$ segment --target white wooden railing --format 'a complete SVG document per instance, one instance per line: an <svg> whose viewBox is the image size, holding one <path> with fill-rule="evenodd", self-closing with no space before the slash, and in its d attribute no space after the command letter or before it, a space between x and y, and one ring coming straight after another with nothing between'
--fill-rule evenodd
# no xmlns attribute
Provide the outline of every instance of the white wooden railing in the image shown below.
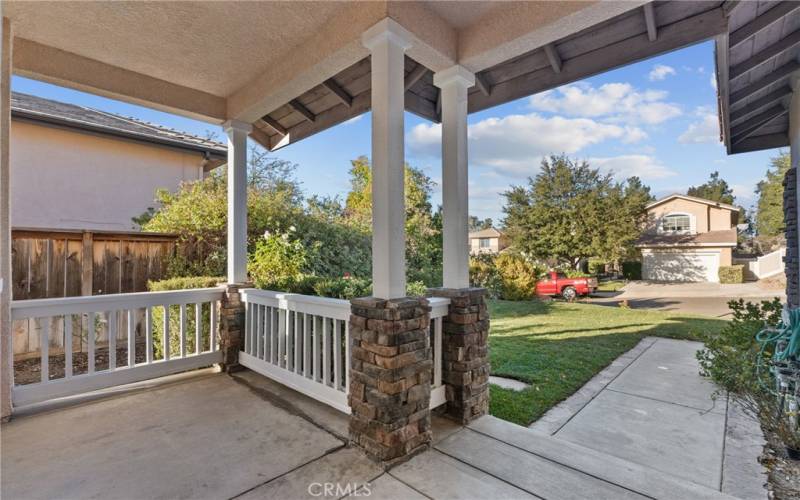
<svg viewBox="0 0 800 500"><path fill-rule="evenodd" d="M25 370L25 364L15 365L15 378L12 394L13 404L20 406L157 377L210 365L222 361L217 345L217 304L224 294L220 287L190 290L134 293L81 297L12 301L11 308L12 321L38 325L40 353L38 360L39 382L23 384L20 370ZM51 356L49 350L52 335L63 335L63 371L60 357L56 359L59 369L51 370ZM79 337L86 350L74 351L74 337ZM127 330L123 345L118 346L119 328ZM77 355L83 360L78 371L74 362ZM160 330L159 335L154 340L154 330ZM156 315L160 322L154 326ZM118 349L123 357L118 360ZM192 321L195 327L190 331Z"/></svg>
<svg viewBox="0 0 800 500"><path fill-rule="evenodd" d="M346 413L350 411L347 401L350 341L349 330L350 302L345 300L245 288L241 293L246 309L244 345L238 358L241 364L259 373ZM447 314L449 299L431 299L432 313L431 329L434 358L433 388L431 398L431 407L443 404L445 399L441 373L442 317Z"/></svg>

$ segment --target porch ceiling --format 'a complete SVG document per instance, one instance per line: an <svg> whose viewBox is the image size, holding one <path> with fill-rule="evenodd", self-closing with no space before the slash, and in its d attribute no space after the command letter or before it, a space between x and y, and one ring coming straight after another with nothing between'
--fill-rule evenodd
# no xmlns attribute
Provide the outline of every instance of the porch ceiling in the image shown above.
<svg viewBox="0 0 800 500"><path fill-rule="evenodd" d="M722 132L728 152L733 154L785 146L789 146L788 131L789 127L788 108L791 95L790 79L800 71L800 2L790 1L763 1L739 2L732 10L729 20L729 34L717 40L717 72Z"/></svg>

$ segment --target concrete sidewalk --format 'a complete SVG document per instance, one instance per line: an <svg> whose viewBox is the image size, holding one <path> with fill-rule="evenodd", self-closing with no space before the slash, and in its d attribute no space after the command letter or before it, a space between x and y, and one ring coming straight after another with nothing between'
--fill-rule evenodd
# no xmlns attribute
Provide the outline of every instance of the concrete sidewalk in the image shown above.
<svg viewBox="0 0 800 500"><path fill-rule="evenodd" d="M725 284L705 282L695 283L672 283L645 281L633 281L626 284L620 295L615 296L615 299L679 297L721 297L726 299L744 297L754 298L761 297L767 298L776 297L785 297L785 290L764 289L756 282L749 282L737 284Z"/></svg>

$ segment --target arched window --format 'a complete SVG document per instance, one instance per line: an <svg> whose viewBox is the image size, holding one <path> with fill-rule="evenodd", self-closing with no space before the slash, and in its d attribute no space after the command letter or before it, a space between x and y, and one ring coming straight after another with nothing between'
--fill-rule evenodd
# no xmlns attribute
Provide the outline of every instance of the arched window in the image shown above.
<svg viewBox="0 0 800 500"><path fill-rule="evenodd" d="M662 219L661 229L663 232L676 233L687 233L692 231L692 222L690 214L682 213L674 213L666 215Z"/></svg>

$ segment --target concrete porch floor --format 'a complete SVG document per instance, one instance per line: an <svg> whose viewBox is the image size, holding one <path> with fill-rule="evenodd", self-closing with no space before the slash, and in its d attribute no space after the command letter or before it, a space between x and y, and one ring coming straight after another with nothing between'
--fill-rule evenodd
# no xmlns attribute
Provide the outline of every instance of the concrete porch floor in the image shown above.
<svg viewBox="0 0 800 500"><path fill-rule="evenodd" d="M381 499L530 498L570 499L597 498L732 498L712 486L620 452L600 428L606 420L610 429L621 422L611 414L586 417L598 419L589 436L553 434L543 427L536 431L486 416L465 428L437 416L433 420L434 441L432 449L386 472L365 457L360 451L346 446L347 418L341 413L250 371L233 375L208 374L84 404L20 417L2 426L2 499L119 499L180 498L203 499L247 498L252 499L339 498L351 494ZM662 435L642 436L637 444L623 441L621 448L651 448L680 457L685 451L658 448ZM551 413L541 425L555 425L559 413ZM574 422L591 405L583 404L577 415L568 419ZM623 371L635 365L622 357ZM643 358L643 353L631 352L628 357ZM675 387L674 397L681 398L682 389ZM716 423L720 413L708 412ZM677 399L687 404L700 404L696 401ZM569 429L571 425L556 425L560 429Z"/></svg>

